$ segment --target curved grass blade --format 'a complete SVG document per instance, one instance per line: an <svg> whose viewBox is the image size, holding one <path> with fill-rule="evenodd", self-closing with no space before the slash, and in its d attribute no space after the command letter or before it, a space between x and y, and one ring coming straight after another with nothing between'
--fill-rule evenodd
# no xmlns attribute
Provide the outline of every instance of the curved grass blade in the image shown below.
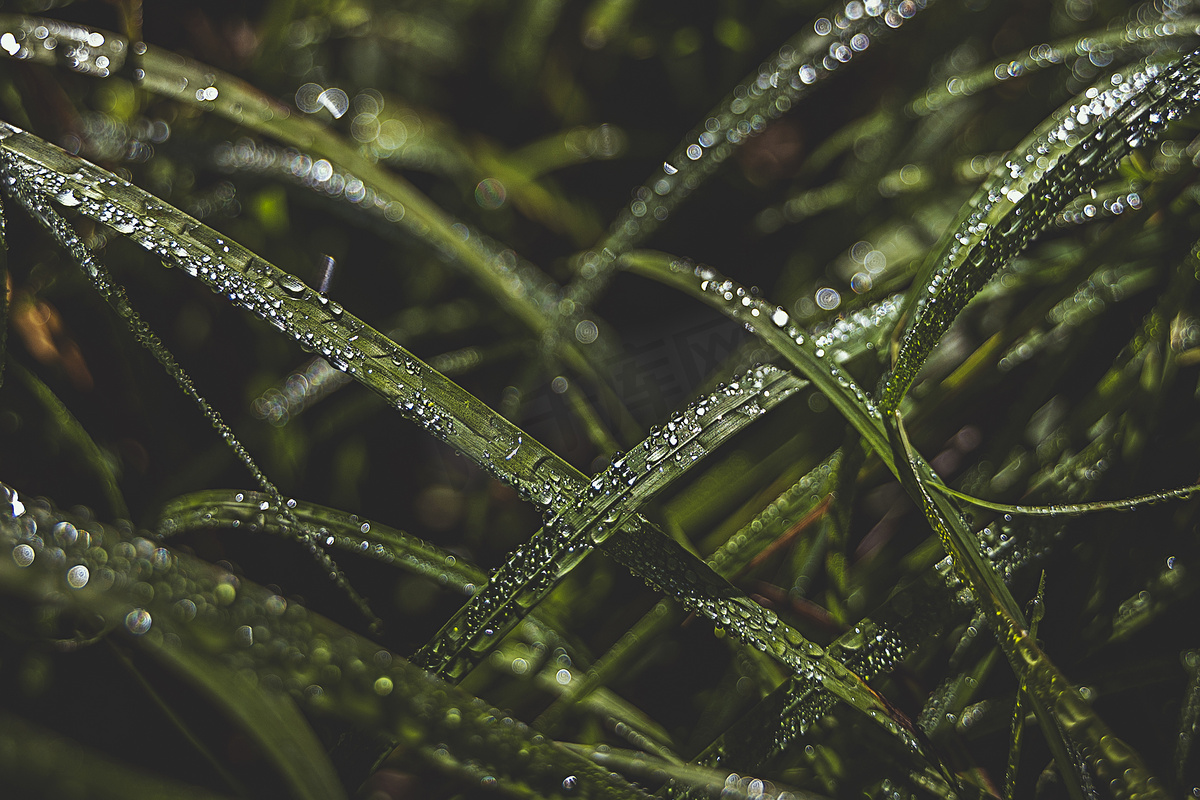
<svg viewBox="0 0 1200 800"><path fill-rule="evenodd" d="M416 662L455 681L490 651L527 610L538 604L590 551L631 520L637 509L735 434L804 385L790 373L764 366L747 373L674 417L626 455L614 455L612 466L593 480L577 506L554 511L543 530L513 552L477 595L445 624L437 636L413 657Z"/></svg>
<svg viewBox="0 0 1200 800"><path fill-rule="evenodd" d="M652 278L700 299L743 324L753 333L770 345L820 390L881 458L890 465L892 455L886 441L882 420L871 399L840 367L841 361L834 343L829 343L828 349L796 326L787 311L719 274L715 269L658 253L639 251L622 256L621 265L631 271ZM882 301L859 321L865 326L879 326L890 320L898 306L896 298Z"/></svg>
<svg viewBox="0 0 1200 800"><path fill-rule="evenodd" d="M290 500L285 503L291 514L282 515L271 496L264 493L221 490L205 490L173 498L159 511L156 529L160 537L167 538L184 531L208 528L236 528L294 535L290 528L294 521L306 530L314 531L325 546L331 546L389 564L469 596L488 579L485 572L467 561L408 533L374 521L363 520L356 515L304 501Z"/></svg>
<svg viewBox="0 0 1200 800"><path fill-rule="evenodd" d="M51 414L60 433L77 447L84 459L91 467L100 483L112 512L118 518L128 519L130 515L117 481L112 465L91 436L61 400L50 388L34 374L14 361L9 368L27 388Z"/></svg>
<svg viewBox="0 0 1200 800"><path fill-rule="evenodd" d="M960 311L1004 263L1022 251L1068 202L1110 174L1124 156L1159 137L1170 121L1188 112L1200 98L1200 55L1193 53L1163 67L1147 62L1123 75L1119 84L1107 81L1057 112L1014 149L1004 165L994 172L960 213L958 219L930 253L905 305L913 319L900 342L899 354L878 395L881 411L895 411L931 352Z"/></svg>
<svg viewBox="0 0 1200 800"><path fill-rule="evenodd" d="M960 576L970 587L980 608L987 614L1001 648L1031 701L1048 741L1060 740L1062 747L1055 746L1058 763L1064 777L1073 773L1068 736L1079 742L1085 759L1104 783L1112 782L1113 791L1131 796L1167 797L1160 783L1150 774L1139 755L1110 731L1105 723L1095 714L1077 688L1070 684L1041 650L1030 633L1025 618L995 569L980 555L977 538L969 531L959 512L941 493L928 493L918 471L919 466L897 411L888 431L906 489L918 500Z"/></svg>
<svg viewBox="0 0 1200 800"><path fill-rule="evenodd" d="M256 314L357 379L435 437L451 445L541 509L548 518L561 520L588 492L586 480L567 463L413 355L301 281L138 188L24 131L5 124L0 130L0 154L10 172L40 197L49 197L105 224L201 281L237 305ZM836 695L864 713L876 712L871 718L918 753L917 741L891 718L891 712L848 670L825 656L822 650L723 580L697 558L636 515L608 541L607 551L656 589L681 597L688 606L734 630L740 639L777 658L795 673L819 672ZM555 558L563 558L570 536L555 542L545 535L538 545L550 544ZM837 383L833 375L825 371L823 379ZM587 555L578 548L572 555Z"/></svg>
<svg viewBox="0 0 1200 800"><path fill-rule="evenodd" d="M121 285L115 282L98 258L82 241L71 226L49 205L47 197L38 185L38 178L8 168L13 162L0 156L3 175L7 178L7 189L36 220L46 228L70 255L101 296L125 323L139 345L149 351L188 398L192 400L261 487L275 498L278 507L285 507L281 495L216 409L200 394L191 378L131 305ZM332 559L313 544L311 534L305 533L303 539L310 544L310 550L329 576L374 625L381 624L368 604L347 581ZM122 223L111 218L101 219L120 228ZM65 195L58 195L56 199L62 203Z"/></svg>
<svg viewBox="0 0 1200 800"><path fill-rule="evenodd" d="M1180 39L1193 39L1200 35L1200 18L1184 18L1175 20L1166 20L1156 26L1135 20L1122 27L1110 27L1055 41L1036 45L965 74L952 76L934 86L907 105L906 114L922 117L938 112L950 104L974 95L990 87L1049 68L1067 63L1070 58L1096 53L1111 58L1113 51L1169 43L1173 45Z"/></svg>
<svg viewBox="0 0 1200 800"><path fill-rule="evenodd" d="M1166 501L1188 499L1200 491L1200 485L1191 485L1170 490L1144 494L1120 500L1100 501L1078 504L1027 505L998 503L980 499L938 483L931 483L930 486L940 492L979 507L1008 514L1032 516L1062 516L1079 515L1109 510L1131 510L1143 505L1151 505Z"/></svg>
<svg viewBox="0 0 1200 800"><path fill-rule="evenodd" d="M134 797L150 800L228 800L230 796L147 773L119 763L66 737L29 722L15 714L0 709L0 774L4 775L6 790L20 797L53 799L69 796L84 796L98 800L124 800Z"/></svg>
<svg viewBox="0 0 1200 800"><path fill-rule="evenodd" d="M77 534L45 541L40 534L72 519L45 505L30 503L0 515L0 551L17 556L0 559L0 588L38 605L48 604L99 616L116 628L127 645L205 682L225 703L248 702L264 723L286 713L283 729L270 725L279 747L312 736L310 728L291 713L258 706L297 704L313 715L396 735L403 745L442 747L442 757L509 782L525 797L588 797L636 800L645 796L625 782L512 721L510 717L339 626L263 588L185 554L171 552L143 537L95 522L70 527ZM310 787L295 787L300 796L337 797L342 789L317 775L327 761L319 747L316 753L304 748L288 756L289 769L313 781ZM75 564L73 583L60 563ZM137 589L148 582L153 593ZM243 689L259 699L242 697Z"/></svg>
<svg viewBox="0 0 1200 800"><path fill-rule="evenodd" d="M679 797L679 789L687 789L690 797L713 797L725 800L781 800L786 797L801 800L823 800L823 795L792 789L780 789L752 776L716 770L693 764L676 764L668 761L647 757L645 753L617 750L611 748L576 745L568 745L572 750L602 766L612 768L622 773L654 781L669 780L673 782L670 797Z"/></svg>
<svg viewBox="0 0 1200 800"><path fill-rule="evenodd" d="M618 258L642 241L668 217L682 201L717 171L739 146L788 111L814 87L860 60L859 56L925 9L931 0L882 0L868 3L834 3L812 25L791 38L754 73L748 76L675 147L658 171L634 192L634 200L620 212L603 241L583 256L579 277L567 289L567 295L573 302L586 304L598 295L613 272Z"/></svg>

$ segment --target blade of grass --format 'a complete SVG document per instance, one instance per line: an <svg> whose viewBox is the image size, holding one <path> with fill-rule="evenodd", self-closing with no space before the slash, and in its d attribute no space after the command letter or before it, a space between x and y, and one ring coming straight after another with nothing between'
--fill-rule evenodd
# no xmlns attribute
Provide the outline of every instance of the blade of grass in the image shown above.
<svg viewBox="0 0 1200 800"><path fill-rule="evenodd" d="M375 521L362 520L356 515L301 500L287 501L290 517L282 515L274 504L274 498L264 493L221 490L205 490L173 498L159 510L155 528L160 537L168 538L185 531L208 528L236 528L295 536L289 529L292 519L305 529L319 532L323 544L386 563L469 596L487 580L486 572L462 558L408 533Z"/></svg>
<svg viewBox="0 0 1200 800"><path fill-rule="evenodd" d="M1004 793L1005 800L1014 800L1022 746L1027 702L1024 691L1018 690L1015 694ZM1045 570L1043 570L1035 598L1031 602L1032 610L1029 617L1029 635L1036 641L1038 627L1044 615Z"/></svg>
<svg viewBox="0 0 1200 800"><path fill-rule="evenodd" d="M961 577L971 589L979 606L987 613L1001 648L1031 701L1065 780L1074 773L1067 736L1080 742L1085 759L1104 783L1112 782L1115 790L1131 795L1166 797L1160 783L1148 772L1140 756L1110 731L1075 687L1069 683L1033 640L1022 612L994 568L980 554L977 538L970 532L957 509L941 493L928 493L925 481L918 477L917 462L898 413L889 426L889 435L896 454L896 462L904 466L900 475L906 488L920 504Z"/></svg>
<svg viewBox="0 0 1200 800"><path fill-rule="evenodd" d="M555 509L541 532L512 552L477 595L445 623L440 633L414 656L415 662L456 681L488 653L528 610L536 605L595 547L626 524L639 508L712 451L804 385L790 373L758 367L673 418L625 455L615 454L611 466L593 480L575 508Z"/></svg>
<svg viewBox="0 0 1200 800"><path fill-rule="evenodd" d="M1009 514L1033 516L1047 516L1078 515L1109 510L1131 510L1143 505L1151 505L1166 501L1187 499L1200 491L1200 485L1192 485L1164 491L1144 494L1120 500L1100 501L1078 504L1029 505L999 503L980 499L943 485L934 483L930 485L938 491L978 507Z"/></svg>
<svg viewBox="0 0 1200 800"><path fill-rule="evenodd" d="M1022 251L1068 202L1110 174L1127 154L1159 138L1169 121L1192 109L1194 90L1200 83L1200 57L1193 53L1164 66L1145 62L1122 75L1119 84L1106 80L1054 114L1021 142L960 212L957 220L930 253L904 305L911 322L899 343L899 352L891 372L881 384L879 401L882 412L895 411L928 357L958 314L1003 264Z"/></svg>

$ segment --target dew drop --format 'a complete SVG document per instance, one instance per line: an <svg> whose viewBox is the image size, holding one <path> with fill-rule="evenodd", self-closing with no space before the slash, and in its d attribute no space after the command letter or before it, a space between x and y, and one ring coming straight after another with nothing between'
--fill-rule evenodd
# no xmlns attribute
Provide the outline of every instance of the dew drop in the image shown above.
<svg viewBox="0 0 1200 800"><path fill-rule="evenodd" d="M35 558L35 551L27 544L20 544L12 549L12 557L17 566L22 568L27 567L32 564Z"/></svg>
<svg viewBox="0 0 1200 800"><path fill-rule="evenodd" d="M90 578L90 573L88 567L84 565L77 565L68 570L67 575L67 583L73 588L78 589L86 586Z"/></svg>
<svg viewBox="0 0 1200 800"><path fill-rule="evenodd" d="M151 615L144 608L135 608L126 615L125 622L126 628L134 635L142 635L146 633L150 630L152 623Z"/></svg>
<svg viewBox="0 0 1200 800"><path fill-rule="evenodd" d="M300 280L289 274L283 274L279 279L279 285L285 290L292 294L298 295L303 293L307 287Z"/></svg>

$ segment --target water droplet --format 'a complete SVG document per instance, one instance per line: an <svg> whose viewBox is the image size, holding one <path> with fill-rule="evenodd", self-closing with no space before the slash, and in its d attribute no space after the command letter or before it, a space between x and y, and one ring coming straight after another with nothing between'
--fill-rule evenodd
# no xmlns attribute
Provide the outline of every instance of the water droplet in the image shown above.
<svg viewBox="0 0 1200 800"><path fill-rule="evenodd" d="M22 568L27 567L32 564L35 558L35 552L32 547L27 544L20 544L12 549L12 557L17 566Z"/></svg>
<svg viewBox="0 0 1200 800"><path fill-rule="evenodd" d="M67 575L67 583L73 588L77 589L82 588L87 585L90 577L90 573L88 567L84 565L77 565L68 570Z"/></svg>
<svg viewBox="0 0 1200 800"><path fill-rule="evenodd" d="M136 608L127 614L125 621L126 628L134 635L142 635L146 633L150 630L152 623L151 615L144 608Z"/></svg>
<svg viewBox="0 0 1200 800"><path fill-rule="evenodd" d="M279 277L279 285L285 290L294 295L300 295L307 289L306 285L298 279L291 275L285 273Z"/></svg>

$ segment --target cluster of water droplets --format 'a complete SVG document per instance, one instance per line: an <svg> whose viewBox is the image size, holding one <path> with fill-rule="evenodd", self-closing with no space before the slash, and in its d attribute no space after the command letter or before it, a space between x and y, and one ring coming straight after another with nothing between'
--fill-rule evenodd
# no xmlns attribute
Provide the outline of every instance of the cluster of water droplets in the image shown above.
<svg viewBox="0 0 1200 800"><path fill-rule="evenodd" d="M971 96L988 87L1077 59L1087 61L1096 67L1107 66L1120 51L1162 44L1166 41L1200 36L1200 24L1194 20L1157 19L1153 21L1134 19L1121 28L1106 31L1098 35L1051 43L1041 43L1030 47L1028 51L1007 61L1000 62L964 75L955 75L946 79L944 85L931 87L924 96L911 103L906 110L911 116L925 116L939 111L955 101Z"/></svg>
<svg viewBox="0 0 1200 800"><path fill-rule="evenodd" d="M326 195L353 203L390 222L397 222L405 217L405 209L402 203L386 196L351 173L336 166L327 159L315 158L292 148L280 148L256 142L244 137L235 143L223 143L214 150L213 159L217 167L229 171L245 171L284 177L300 185Z"/></svg>
<svg viewBox="0 0 1200 800"><path fill-rule="evenodd" d="M839 331L836 326L825 334L829 347L821 345L793 321L787 310L759 296L757 289L748 289L721 275L713 268L703 265L694 265L689 261L678 261L672 264L672 270L678 273L690 272L699 282L700 291L716 299L715 304L729 316L742 321L748 331L761 336L786 357L797 351L803 354L802 363L816 362L824 365L829 375L840 387L853 396L860 406L870 417L879 417L873 400L841 367L838 358L842 334L849 341L882 324L895 312L892 298L865 312L855 320L852 316Z"/></svg>
<svg viewBox="0 0 1200 800"><path fill-rule="evenodd" d="M22 17L6 15L0 27L0 50L10 57L21 60L32 60L44 63L61 64L77 72L98 77L107 77L123 66L128 50L125 40L80 26L54 20Z"/></svg>
<svg viewBox="0 0 1200 800"><path fill-rule="evenodd" d="M1024 249L1036 234L1052 223L1056 213L1114 169L1123 156L1157 138L1169 122L1178 118L1200 101L1200 68L1191 54L1166 66L1148 63L1123 73L1116 73L1060 111L1008 157L967 206L953 234L944 241L932 273L916 303L916 314L902 345L896 368L883 389L882 403L888 410L895 409L933 347L964 305L992 276L996 270Z"/></svg>
<svg viewBox="0 0 1200 800"><path fill-rule="evenodd" d="M774 541L793 525L816 507L822 496L831 490L831 481L842 461L842 452L840 448L793 484L733 535L707 559L708 564L719 574L730 577L747 564L768 544Z"/></svg>
<svg viewBox="0 0 1200 800"><path fill-rule="evenodd" d="M862 353L875 349L875 341L884 331L890 331L899 318L903 305L903 294L894 294L869 305L846 312L831 320L814 326L810 332L814 346L832 354L832 360L839 364L852 359Z"/></svg>
<svg viewBox="0 0 1200 800"><path fill-rule="evenodd" d="M1055 225L1060 228L1074 226L1112 219L1131 211L1139 211L1142 207L1142 199L1139 191L1124 187L1100 193L1094 190L1089 195L1072 201L1055 217Z"/></svg>

